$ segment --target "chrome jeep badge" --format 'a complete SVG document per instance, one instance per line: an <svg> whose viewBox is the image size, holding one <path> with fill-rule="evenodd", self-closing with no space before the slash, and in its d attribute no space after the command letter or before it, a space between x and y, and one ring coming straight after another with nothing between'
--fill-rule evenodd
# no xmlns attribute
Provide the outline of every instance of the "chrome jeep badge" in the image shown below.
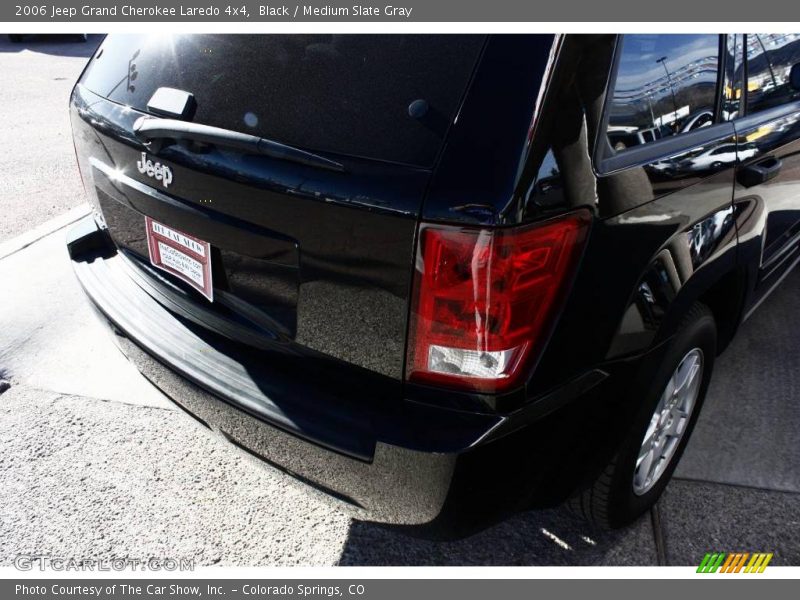
<svg viewBox="0 0 800 600"><path fill-rule="evenodd" d="M172 173L169 167L158 162L153 163L153 161L147 158L146 153L142 151L141 158L136 164L139 172L162 182L162 185L166 188L170 185L173 179Z"/></svg>

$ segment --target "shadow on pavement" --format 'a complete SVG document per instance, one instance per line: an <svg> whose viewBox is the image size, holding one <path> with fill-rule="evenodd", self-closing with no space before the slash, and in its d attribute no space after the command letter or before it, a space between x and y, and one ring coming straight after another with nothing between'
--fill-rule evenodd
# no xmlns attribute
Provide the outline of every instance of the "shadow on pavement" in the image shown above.
<svg viewBox="0 0 800 600"><path fill-rule="evenodd" d="M795 324L800 301L800 271L794 271L740 328L732 344L718 359L711 385L694 433L674 477L678 478L790 492L800 492L800 446L796 443L800 432L800 371L797 358L800 354L800 332Z"/></svg>
<svg viewBox="0 0 800 600"><path fill-rule="evenodd" d="M468 538L453 542L434 542L411 537L385 526L361 521L353 521L339 561L340 565L551 565L657 565L657 559L654 534L649 513L627 529L610 532L593 530L588 524L562 508L524 513Z"/></svg>
<svg viewBox="0 0 800 600"><path fill-rule="evenodd" d="M8 35L0 35L0 52L9 53L16 53L26 50L37 53L77 57L90 57L99 45L105 36L101 34L89 34L86 42L76 40L75 34L25 34L20 42L11 42Z"/></svg>

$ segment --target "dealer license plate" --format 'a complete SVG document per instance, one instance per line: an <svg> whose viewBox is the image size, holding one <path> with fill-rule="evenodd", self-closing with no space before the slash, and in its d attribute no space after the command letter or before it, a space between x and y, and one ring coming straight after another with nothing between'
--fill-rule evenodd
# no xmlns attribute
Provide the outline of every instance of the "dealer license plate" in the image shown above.
<svg viewBox="0 0 800 600"><path fill-rule="evenodd" d="M209 300L213 302L213 293L210 258L210 244L202 240L146 217L146 225L149 256L152 265L169 273L179 278L195 289Z"/></svg>

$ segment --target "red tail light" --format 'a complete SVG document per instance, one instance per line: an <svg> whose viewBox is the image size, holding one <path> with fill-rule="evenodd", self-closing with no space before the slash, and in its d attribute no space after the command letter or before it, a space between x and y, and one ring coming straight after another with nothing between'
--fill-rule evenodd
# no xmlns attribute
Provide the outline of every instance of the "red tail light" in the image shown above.
<svg viewBox="0 0 800 600"><path fill-rule="evenodd" d="M521 383L539 352L555 316L558 300L575 267L591 221L588 211L580 211L560 218L529 226L493 230L429 224L422 224L416 262L415 284L410 329L409 352L406 371L408 380L489 393L506 390Z"/></svg>

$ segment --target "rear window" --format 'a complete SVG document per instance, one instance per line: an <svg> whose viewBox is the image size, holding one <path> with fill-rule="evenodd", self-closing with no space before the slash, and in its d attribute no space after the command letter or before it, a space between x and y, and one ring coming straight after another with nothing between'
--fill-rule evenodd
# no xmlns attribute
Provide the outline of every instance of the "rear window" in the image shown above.
<svg viewBox="0 0 800 600"><path fill-rule="evenodd" d="M107 38L81 81L93 93L146 112L147 102L159 87L177 88L194 94L198 106L193 121L236 131L245 132L309 150L350 155L427 167L431 166L439 150L447 125L454 117L480 53L485 36L445 35L112 35Z"/></svg>

